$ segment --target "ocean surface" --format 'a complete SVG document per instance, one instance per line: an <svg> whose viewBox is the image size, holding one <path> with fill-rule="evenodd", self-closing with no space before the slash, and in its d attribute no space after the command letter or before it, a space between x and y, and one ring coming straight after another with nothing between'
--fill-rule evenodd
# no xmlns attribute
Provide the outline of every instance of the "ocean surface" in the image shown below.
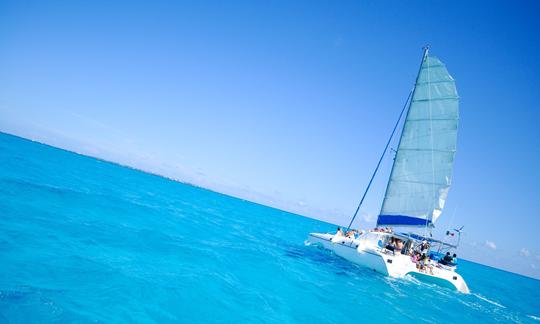
<svg viewBox="0 0 540 324"><path fill-rule="evenodd" d="M270 323L350 323L354 322L447 323L523 322L540 323L540 281L462 260L459 271L467 281L472 293L468 295L418 282L413 279L392 279L354 265L306 242L308 232L335 230L333 225L292 214L102 161L0 133L0 323L103 322Z"/></svg>

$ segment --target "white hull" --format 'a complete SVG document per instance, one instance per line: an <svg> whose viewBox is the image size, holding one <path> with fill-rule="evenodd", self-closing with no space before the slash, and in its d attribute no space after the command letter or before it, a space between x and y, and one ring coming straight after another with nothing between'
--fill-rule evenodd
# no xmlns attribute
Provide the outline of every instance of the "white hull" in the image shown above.
<svg viewBox="0 0 540 324"><path fill-rule="evenodd" d="M334 235L330 234L311 233L309 236L309 242L322 245L324 248L332 251L337 255L354 263L374 270L382 274L397 278L401 278L410 275L418 279L435 283L440 285L454 288L463 293L469 293L468 286L460 275L454 271L437 267L433 267L432 274L427 271L421 271L416 268L416 264L412 262L410 256L398 253L394 254L387 252L375 245L360 239L353 240L343 237L332 240Z"/></svg>

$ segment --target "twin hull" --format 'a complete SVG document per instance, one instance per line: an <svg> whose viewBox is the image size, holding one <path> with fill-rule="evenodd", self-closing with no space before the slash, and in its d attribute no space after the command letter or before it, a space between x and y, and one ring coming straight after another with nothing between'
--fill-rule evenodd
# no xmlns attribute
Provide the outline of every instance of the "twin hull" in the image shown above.
<svg viewBox="0 0 540 324"><path fill-rule="evenodd" d="M309 242L322 245L324 248L332 251L337 255L359 265L366 267L385 275L393 277L400 278L409 275L426 282L435 283L439 285L455 289L463 293L469 293L469 289L461 276L454 271L437 268L433 268L433 275L428 273L419 271L408 255L385 253L379 248L367 246L360 240L352 240L344 238L335 242L332 241L333 235L329 234L311 233L309 236Z"/></svg>

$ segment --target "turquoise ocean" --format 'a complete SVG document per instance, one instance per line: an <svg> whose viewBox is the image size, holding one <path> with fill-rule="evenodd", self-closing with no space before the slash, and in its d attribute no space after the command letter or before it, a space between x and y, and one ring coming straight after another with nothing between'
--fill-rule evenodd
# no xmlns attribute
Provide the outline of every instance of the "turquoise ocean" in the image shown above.
<svg viewBox="0 0 540 324"><path fill-rule="evenodd" d="M0 323L47 323L52 322L101 323L129 322L152 323L184 322L189 323L347 323L352 322L449 323L521 322L540 323L540 281L462 260L459 271L467 281L472 293L467 295L408 279L392 279L354 265L306 242L308 232L335 230L333 225L260 205L92 158L0 133Z"/></svg>

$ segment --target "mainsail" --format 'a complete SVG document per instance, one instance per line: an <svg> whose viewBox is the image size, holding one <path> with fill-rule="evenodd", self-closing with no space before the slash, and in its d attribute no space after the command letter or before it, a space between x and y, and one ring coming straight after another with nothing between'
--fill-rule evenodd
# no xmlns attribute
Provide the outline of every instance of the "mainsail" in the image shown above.
<svg viewBox="0 0 540 324"><path fill-rule="evenodd" d="M454 80L448 72L444 64L437 58L430 55L426 48L402 132L382 207L376 225L413 226L432 226L442 212L451 183L454 158L456 148L459 111L459 101Z"/></svg>

